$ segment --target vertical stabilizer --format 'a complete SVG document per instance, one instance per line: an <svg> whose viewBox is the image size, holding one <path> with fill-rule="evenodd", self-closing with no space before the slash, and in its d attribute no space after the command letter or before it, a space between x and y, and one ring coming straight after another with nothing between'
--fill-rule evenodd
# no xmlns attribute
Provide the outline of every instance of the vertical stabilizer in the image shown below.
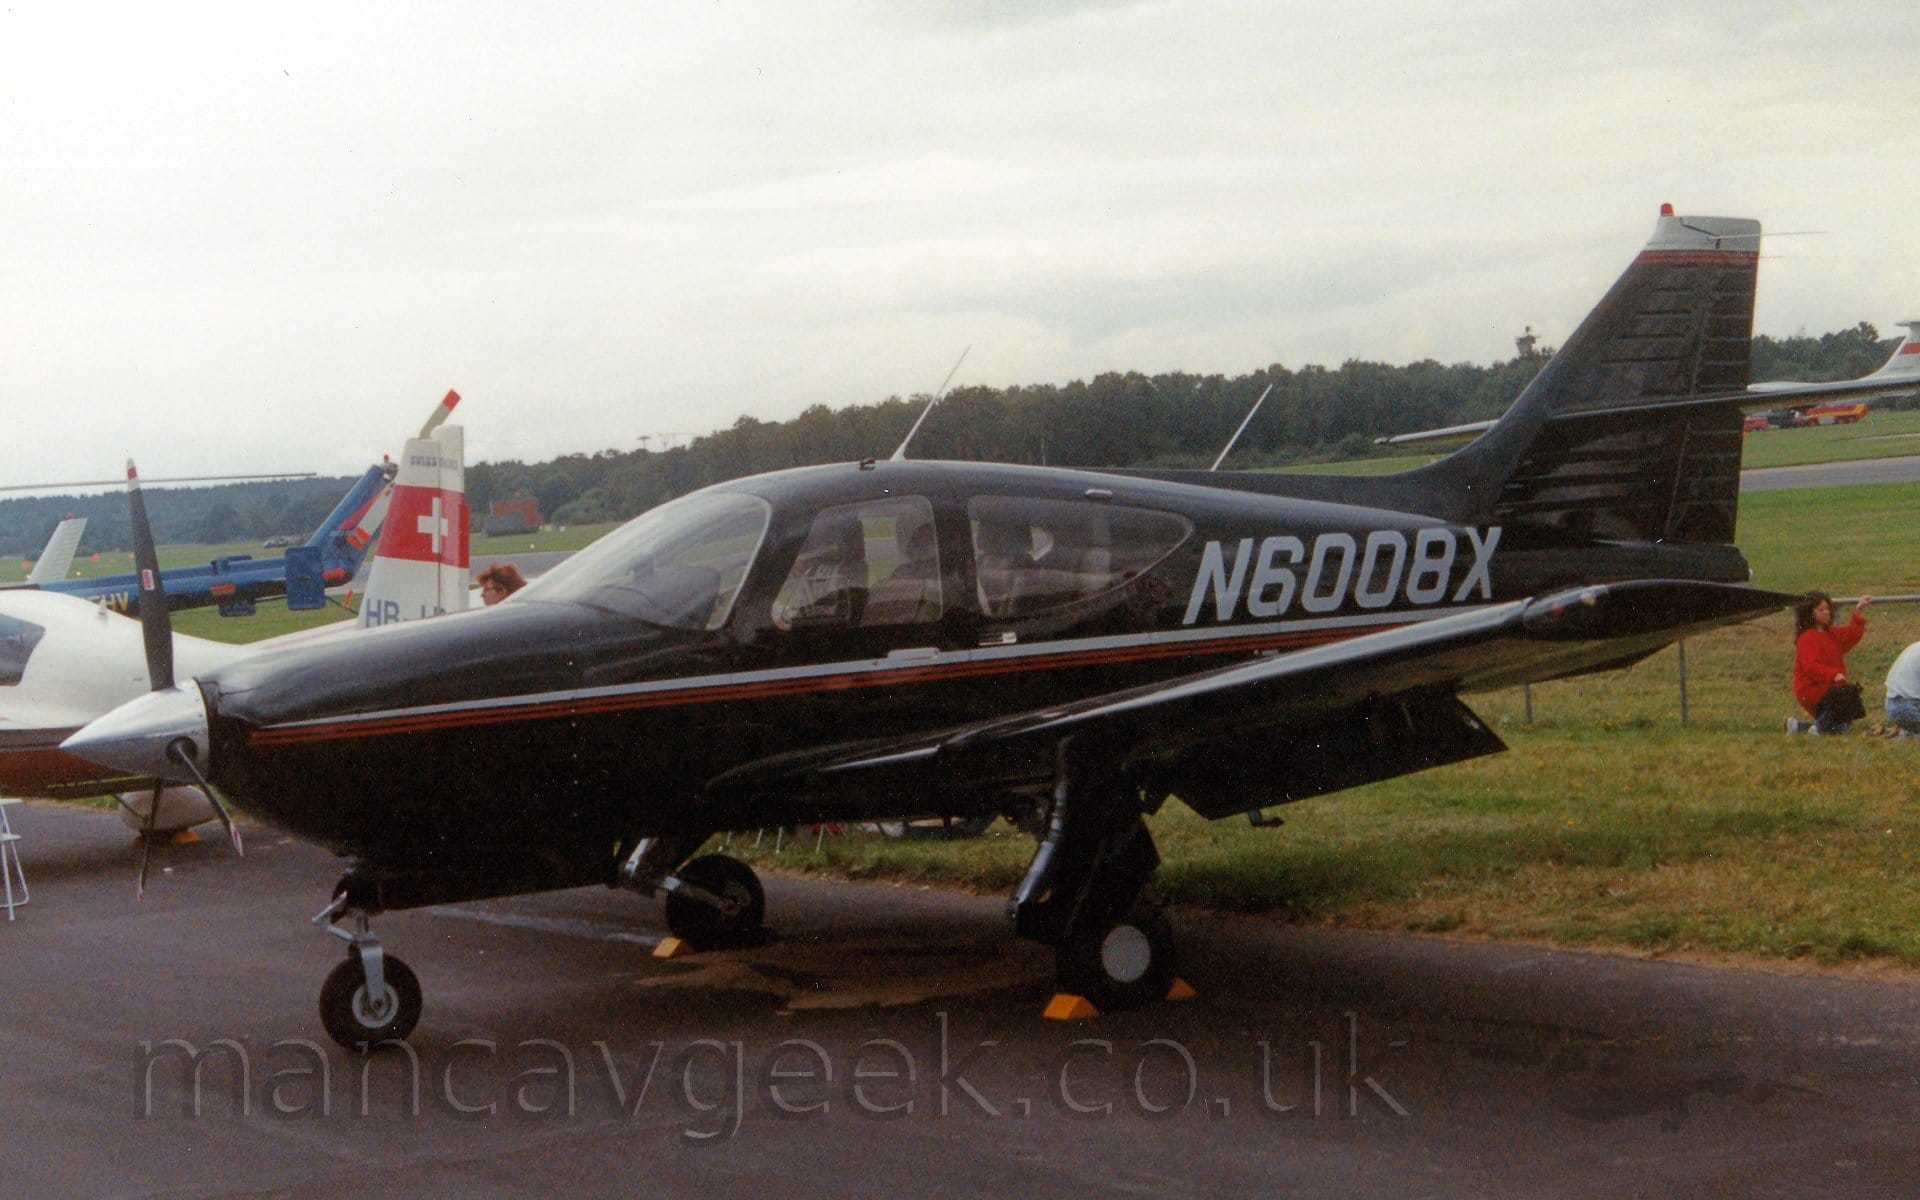
<svg viewBox="0 0 1920 1200"><path fill-rule="evenodd" d="M464 488L463 431L458 425L443 425L434 437L409 440L399 463L359 617L361 627L377 626L464 609L468 592L469 524Z"/></svg>
<svg viewBox="0 0 1920 1200"><path fill-rule="evenodd" d="M322 549L323 576L330 587L349 581L358 568L367 546L366 538L355 536L370 512L383 498L388 477L385 464L377 464L368 469L303 544Z"/></svg>
<svg viewBox="0 0 1920 1200"><path fill-rule="evenodd" d="M1678 216L1663 205L1653 237L1517 400L1477 441L1438 463L1399 474L1345 477L1245 473L1232 477L1197 471L1141 471L1155 478L1421 514L1452 522L1505 528L1510 546L1525 541L1557 545L1618 541L1731 545L1737 508L1742 423L1749 369L1760 225L1749 219Z"/></svg>
<svg viewBox="0 0 1920 1200"><path fill-rule="evenodd" d="M89 519L70 515L58 524L26 580L31 585L59 582L66 578Z"/></svg>
<svg viewBox="0 0 1920 1200"><path fill-rule="evenodd" d="M344 583L356 573L367 549L380 534L390 503L390 485L396 471L390 460L384 460L369 470L307 541L306 545L323 547L323 565L328 584ZM451 388L435 406L418 434L418 439L432 439L461 401L459 393Z"/></svg>
<svg viewBox="0 0 1920 1200"><path fill-rule="evenodd" d="M1665 205L1652 238L1567 342L1484 437L1446 460L1405 476L1400 486L1428 493L1445 516L1532 529L1556 538L1731 543L1737 504L1742 418L1739 405L1748 381L1760 225L1748 219L1677 216Z"/></svg>
<svg viewBox="0 0 1920 1200"><path fill-rule="evenodd" d="M1906 330L1905 336L1886 363L1864 379L1876 381L1920 378L1920 319L1901 322Z"/></svg>

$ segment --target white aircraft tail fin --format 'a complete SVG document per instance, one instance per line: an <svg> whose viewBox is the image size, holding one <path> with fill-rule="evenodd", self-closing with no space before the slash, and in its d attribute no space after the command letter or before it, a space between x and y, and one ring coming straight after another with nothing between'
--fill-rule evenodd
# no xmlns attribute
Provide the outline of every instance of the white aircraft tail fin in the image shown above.
<svg viewBox="0 0 1920 1200"><path fill-rule="evenodd" d="M371 543L380 533L391 501L392 471L389 462L389 480L372 504L359 514L359 520L347 534L349 544L358 549ZM421 439L430 439L456 408L461 398L457 391L450 389L437 405L417 436Z"/></svg>
<svg viewBox="0 0 1920 1200"><path fill-rule="evenodd" d="M468 514L464 488L464 440L461 426L443 424L431 438L410 439L401 458L357 621L363 628L465 609L469 590Z"/></svg>
<svg viewBox="0 0 1920 1200"><path fill-rule="evenodd" d="M1900 322L1907 329L1904 338L1887 362L1866 378L1872 381L1920 377L1920 319Z"/></svg>
<svg viewBox="0 0 1920 1200"><path fill-rule="evenodd" d="M58 582L65 579L69 571L79 543L87 525L87 518L68 516L56 528L27 578L29 584L40 584Z"/></svg>

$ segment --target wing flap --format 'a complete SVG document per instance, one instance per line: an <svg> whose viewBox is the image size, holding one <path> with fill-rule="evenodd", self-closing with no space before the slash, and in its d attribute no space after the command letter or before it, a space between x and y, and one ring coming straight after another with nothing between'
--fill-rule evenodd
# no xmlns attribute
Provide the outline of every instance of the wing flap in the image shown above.
<svg viewBox="0 0 1920 1200"><path fill-rule="evenodd" d="M1164 764L1148 777L1154 792L1177 795L1204 817L1218 818L1277 805L1504 751L1505 743L1453 694L1411 693L1390 698L1363 701L1233 739L1233 753L1221 753L1221 744L1203 744Z"/></svg>

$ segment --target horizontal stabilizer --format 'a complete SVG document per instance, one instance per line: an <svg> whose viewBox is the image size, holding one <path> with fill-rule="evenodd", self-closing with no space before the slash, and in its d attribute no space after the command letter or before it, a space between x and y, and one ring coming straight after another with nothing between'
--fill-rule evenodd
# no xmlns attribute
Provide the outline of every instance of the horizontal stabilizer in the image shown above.
<svg viewBox="0 0 1920 1200"><path fill-rule="evenodd" d="M1770 381L1751 384L1742 392L1700 397L1694 403L1739 402L1745 410L1792 407L1798 402L1816 403L1893 398L1920 392L1920 321L1902 322L1908 331L1885 364L1869 375L1853 380L1824 382ZM1376 438L1376 445L1395 446L1465 439L1482 435L1498 423L1491 419Z"/></svg>

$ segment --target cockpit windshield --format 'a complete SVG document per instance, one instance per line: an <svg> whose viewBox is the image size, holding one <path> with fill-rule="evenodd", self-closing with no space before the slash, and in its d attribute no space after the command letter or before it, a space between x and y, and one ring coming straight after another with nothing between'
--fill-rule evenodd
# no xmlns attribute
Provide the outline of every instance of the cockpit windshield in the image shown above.
<svg viewBox="0 0 1920 1200"><path fill-rule="evenodd" d="M28 660L44 633L44 626L0 614L0 686L16 686L22 681Z"/></svg>
<svg viewBox="0 0 1920 1200"><path fill-rule="evenodd" d="M559 601L586 604L654 624L692 630L713 630L723 625L764 538L770 519L770 505L756 496L726 492L698 492L653 509L568 559L516 595L512 602Z"/></svg>

